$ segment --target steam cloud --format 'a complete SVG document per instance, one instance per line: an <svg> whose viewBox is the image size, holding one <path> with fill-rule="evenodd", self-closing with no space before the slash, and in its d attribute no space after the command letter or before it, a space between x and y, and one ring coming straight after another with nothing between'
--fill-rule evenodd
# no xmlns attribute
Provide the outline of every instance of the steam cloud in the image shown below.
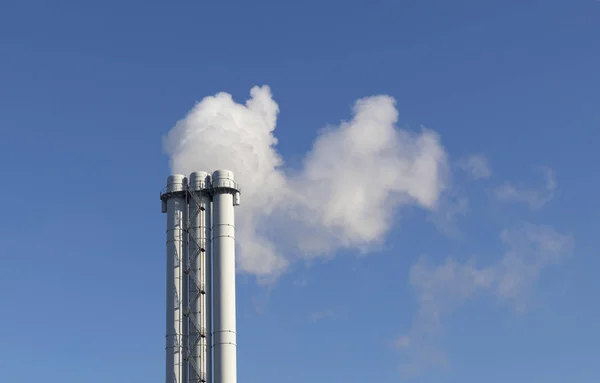
<svg viewBox="0 0 600 383"><path fill-rule="evenodd" d="M284 161L276 149L277 140L274 134L279 108L267 86L252 88L245 105L236 103L230 94L222 93L207 97L195 105L189 113L173 127L164 140L164 148L170 159L172 172L186 174L199 170L210 171L223 168L232 170L242 188L242 203L237 209L238 269L262 277L278 276L293 260L328 255L341 248L353 248L364 252L381 242L392 225L394 215L401 206L416 205L433 211L445 186L447 165L446 154L436 133L426 130L416 133L397 128L398 113L394 99L388 96L376 96L359 99L354 103L352 119L327 130L318 136L301 169L284 170Z"/></svg>

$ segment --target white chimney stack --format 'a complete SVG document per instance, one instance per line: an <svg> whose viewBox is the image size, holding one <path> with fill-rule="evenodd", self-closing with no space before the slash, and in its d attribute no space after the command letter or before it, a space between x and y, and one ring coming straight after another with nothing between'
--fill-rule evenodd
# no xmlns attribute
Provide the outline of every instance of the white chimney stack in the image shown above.
<svg viewBox="0 0 600 383"><path fill-rule="evenodd" d="M184 367L184 310L185 300L183 288L185 258L187 243L186 233L187 229L187 180L184 175L176 174L168 177L167 187L161 195L163 213L167 213L167 240L166 295L166 382L173 383L183 383L185 378Z"/></svg>
<svg viewBox="0 0 600 383"><path fill-rule="evenodd" d="M230 170L216 170L211 176L205 172L193 172L188 179L182 175L169 175L167 188L161 193L162 211L167 214L167 334L166 357L166 383L237 383L236 353L235 243L235 226L234 207L240 204L240 190Z"/></svg>

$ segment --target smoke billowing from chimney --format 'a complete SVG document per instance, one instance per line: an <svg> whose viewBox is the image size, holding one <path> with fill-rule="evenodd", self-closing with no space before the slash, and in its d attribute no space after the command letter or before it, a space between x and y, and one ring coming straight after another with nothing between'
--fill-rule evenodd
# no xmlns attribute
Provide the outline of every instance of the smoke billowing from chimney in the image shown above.
<svg viewBox="0 0 600 383"><path fill-rule="evenodd" d="M352 119L325 131L317 137L310 152L306 155L302 168L286 173L283 160L276 148L277 140L274 134L279 108L267 86L253 88L245 105L236 103L230 94L222 93L207 97L195 105L189 113L173 127L164 140L164 148L170 159L172 173L188 174L199 169L227 168L233 171L242 189L243 204L237 210L236 234L239 246L238 267L243 271L262 277L278 276L293 260L328 255L341 248L354 248L364 251L381 243L392 224L395 213L403 206L417 205L429 210L434 210L445 187L447 164L446 154L436 133L425 129L416 134L396 127L398 116L394 99L388 96L374 96L357 100L354 105Z"/></svg>

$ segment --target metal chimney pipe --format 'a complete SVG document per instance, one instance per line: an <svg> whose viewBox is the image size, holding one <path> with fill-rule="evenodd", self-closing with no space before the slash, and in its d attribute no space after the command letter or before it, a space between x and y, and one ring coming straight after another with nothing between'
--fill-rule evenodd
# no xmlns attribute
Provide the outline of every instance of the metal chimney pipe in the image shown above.
<svg viewBox="0 0 600 383"><path fill-rule="evenodd" d="M195 172L190 175L189 182L189 267L188 271L189 299L189 341L188 345L189 353L189 383L211 382L210 372L212 365L212 360L209 345L211 341L210 330L212 316L209 298L212 292L210 280L211 268L211 190L210 175L206 172Z"/></svg>
<svg viewBox="0 0 600 383"><path fill-rule="evenodd" d="M184 330L184 317L183 310L184 300L183 283L184 275L183 268L185 263L187 217L187 178L183 175L175 174L168 177L167 187L161 194L162 212L167 214L167 238L166 245L167 249L166 304L166 368L165 383L183 383L185 375L184 366L184 346L183 342Z"/></svg>
<svg viewBox="0 0 600 383"><path fill-rule="evenodd" d="M235 182L233 172L226 170L216 170L212 176L213 206L213 253L214 323L213 335L214 343L214 383L236 383L237 379L236 360L236 313L235 278L235 236L234 207L239 201L240 190Z"/></svg>

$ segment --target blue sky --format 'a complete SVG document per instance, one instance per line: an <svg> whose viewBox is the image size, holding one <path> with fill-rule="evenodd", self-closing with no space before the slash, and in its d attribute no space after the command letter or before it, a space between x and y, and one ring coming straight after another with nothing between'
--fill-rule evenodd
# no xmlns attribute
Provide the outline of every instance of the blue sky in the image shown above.
<svg viewBox="0 0 600 383"><path fill-rule="evenodd" d="M238 279L238 378L240 382L367 382L533 382L587 382L599 380L600 370L594 362L600 340L597 272L598 193L600 177L594 170L596 142L600 139L599 72L600 3L592 0L500 1L367 1L241 2L69 1L2 1L0 7L0 173L3 177L0 264L0 380L7 382L162 382L164 366L164 224L158 194L171 170L162 139L202 98L224 91L243 104L253 86L268 85L280 110L274 135L288 175L300 172L323 127L353 120L352 105L360 98L384 94L396 99L397 128L419 134L422 125L438 134L447 172L434 209L415 203L401 204L366 255L356 246L336 246L324 256L296 257L271 285L257 285L255 274L241 273Z"/></svg>

